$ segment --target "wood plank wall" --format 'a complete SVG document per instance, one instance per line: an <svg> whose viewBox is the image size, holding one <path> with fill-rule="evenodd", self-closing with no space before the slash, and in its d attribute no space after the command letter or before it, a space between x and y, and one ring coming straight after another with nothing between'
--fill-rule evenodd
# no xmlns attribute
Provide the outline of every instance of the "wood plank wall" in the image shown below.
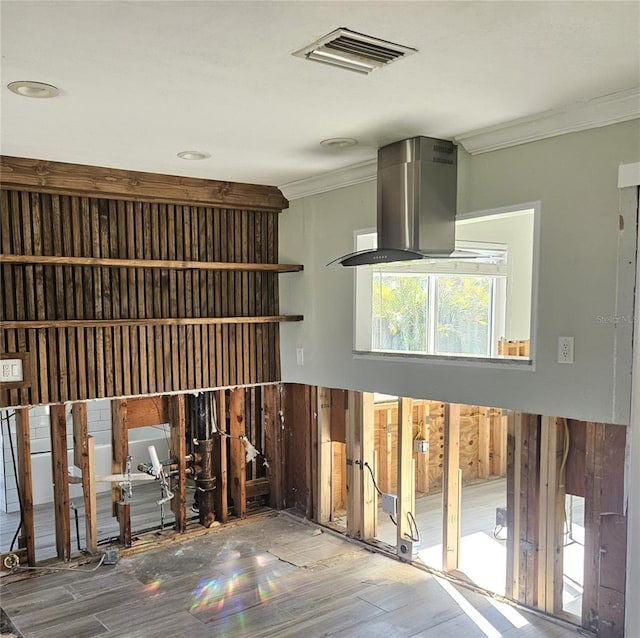
<svg viewBox="0 0 640 638"><path fill-rule="evenodd" d="M460 465L464 484L493 477L506 476L506 464L503 457L506 452L506 422L500 409L466 405L460 405ZM444 460L444 403L435 401L414 400L412 406L413 438L428 441L428 451L424 453L413 453L416 469L416 493L421 494L439 493L442 489ZM378 483L382 491L395 493L397 468L398 414L397 402L375 404L374 408L375 446L378 458Z"/></svg>
<svg viewBox="0 0 640 638"><path fill-rule="evenodd" d="M134 267L143 260L178 262L184 261L274 265L277 261L278 209L268 208L273 202L250 192L245 194L246 204L234 207L193 205L160 201L137 201L136 197L49 192L28 185L8 190L5 157L0 205L0 248L3 256L36 256L128 260L120 266L53 265L44 263L1 263L2 275L0 354L28 352L29 386L0 390L0 407L170 392L277 381L280 376L278 323L272 319L278 314L278 274L276 270L245 271L148 267ZM8 179L19 181L16 170ZM280 207L287 202L280 196Z"/></svg>

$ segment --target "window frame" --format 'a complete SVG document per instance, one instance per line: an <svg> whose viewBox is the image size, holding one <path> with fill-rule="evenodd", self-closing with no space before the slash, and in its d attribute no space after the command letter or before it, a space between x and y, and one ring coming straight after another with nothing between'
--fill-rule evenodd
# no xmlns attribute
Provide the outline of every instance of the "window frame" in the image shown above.
<svg viewBox="0 0 640 638"><path fill-rule="evenodd" d="M540 242L541 202L537 201L502 207L458 214L456 220L462 222L487 217L508 217L530 212L533 214L533 235L531 277L531 299L529 329L530 353L529 358L512 358L500 356L482 357L392 352L381 352L359 347L358 321L359 317L358 308L361 304L362 286L358 287L358 280L362 280L361 268L354 268L353 285L353 327L352 355L353 359L386 362L420 362L431 365L446 365L502 369L508 368L536 372L537 321ZM358 244L358 238L363 235L376 233L376 229L370 227L353 230L353 243L355 250L363 249ZM507 293L505 289L502 303L506 303ZM494 335L494 340L497 344L497 339L504 335Z"/></svg>

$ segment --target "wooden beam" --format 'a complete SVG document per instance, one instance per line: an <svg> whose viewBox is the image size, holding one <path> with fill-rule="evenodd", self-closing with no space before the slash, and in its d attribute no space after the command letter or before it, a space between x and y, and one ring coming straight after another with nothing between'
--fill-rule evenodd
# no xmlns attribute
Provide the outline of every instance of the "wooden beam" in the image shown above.
<svg viewBox="0 0 640 638"><path fill-rule="evenodd" d="M35 566L35 532L33 504L31 459L30 442L29 409L23 408L15 411L15 416L17 440L17 468L18 472L17 481L20 492L22 505L22 516L20 546L26 548L28 566Z"/></svg>
<svg viewBox="0 0 640 638"><path fill-rule="evenodd" d="M246 518L246 449L241 438L246 435L245 414L245 388L236 388L230 391L230 471L231 493L234 503L235 513L240 518Z"/></svg>
<svg viewBox="0 0 640 638"><path fill-rule="evenodd" d="M318 489L317 476L318 478L318 413L317 409L318 403L317 390L317 386L307 386L305 394L307 398L308 405L309 441L308 446L309 458L306 467L307 500L306 515L309 519L315 519L317 513Z"/></svg>
<svg viewBox="0 0 640 638"><path fill-rule="evenodd" d="M377 534L377 524L378 502L377 494L372 477L376 472L374 415L374 394L366 392L361 394L361 415L359 421L361 449L362 490L361 494L362 522L362 540L375 538ZM363 464L367 463L368 467Z"/></svg>
<svg viewBox="0 0 640 638"><path fill-rule="evenodd" d="M175 176L33 159L2 156L0 160L0 172L3 188L14 190L71 194L138 201L255 210L278 211L288 207L288 202L276 187Z"/></svg>
<svg viewBox="0 0 640 638"><path fill-rule="evenodd" d="M457 569L459 565L460 527L460 510L461 486L459 461L460 457L459 443L460 439L460 404L444 404L444 443L443 494L443 571L451 571Z"/></svg>
<svg viewBox="0 0 640 638"><path fill-rule="evenodd" d="M513 512L508 514L508 523L513 526L509 528L508 537L513 539L513 545L508 542L507 564L512 576L511 590L513 599L535 608L538 603L538 571L539 563L536 559L538 550L539 534L540 448L540 416L515 412L513 424L514 433L513 442L514 465L513 476L513 495L510 494L511 487L507 481L507 507L513 506Z"/></svg>
<svg viewBox="0 0 640 638"><path fill-rule="evenodd" d="M518 447L519 429L517 412L507 411L507 420L506 474L507 480L506 496L507 510L506 516L507 524L506 557L506 580L505 595L513 600L517 599L517 589L519 565L517 558L516 538L519 538L519 514L518 503L520 467L519 458L515 452Z"/></svg>
<svg viewBox="0 0 640 638"><path fill-rule="evenodd" d="M143 259L115 258L50 255L38 255L0 254L0 261L9 264L41 265L116 268L145 268L154 269L215 271L274 272L281 273L302 271L304 266L299 264L250 263L246 262L210 262L187 260Z"/></svg>
<svg viewBox="0 0 640 638"><path fill-rule="evenodd" d="M135 327L164 326L187 326L206 325L265 324L303 321L303 315L267 315L263 316L225 317L184 317L162 318L130 319L92 319L70 320L55 320L3 321L0 326L0 330L21 329L28 330L33 329L54 328L58 329L65 328Z"/></svg>
<svg viewBox="0 0 640 638"><path fill-rule="evenodd" d="M227 437L220 435L214 438L213 453L213 470L216 477L216 489L214 493L214 507L217 520L224 525L228 520L228 512L227 491L228 487L227 476ZM226 395L225 390L218 390L214 392L215 398L215 405L218 429L222 431L226 431Z"/></svg>
<svg viewBox="0 0 640 638"><path fill-rule="evenodd" d="M362 398L359 392L347 391L346 436L346 468L347 514L347 535L356 538L363 538L362 505L361 498L362 492L362 480L363 476L361 463L362 459L362 450L360 437L361 429L358 424L362 411Z"/></svg>
<svg viewBox="0 0 640 638"><path fill-rule="evenodd" d="M111 468L113 474L123 473L126 469L126 460L129 453L128 442L128 431L126 426L127 414L127 400L111 400L111 407L112 443L112 461ZM130 511L128 507L124 509L118 506L121 500L121 490L115 481L112 485L112 514L118 519L121 524L121 531L125 533L130 529L130 522L125 520L121 520L121 516L127 517Z"/></svg>
<svg viewBox="0 0 640 638"><path fill-rule="evenodd" d="M171 477L171 487L174 497L171 501L171 508L175 517L175 530L183 534L186 530L186 442L186 415L185 398L183 394L168 396L168 413L170 428L170 437L171 447L169 456L175 456L177 460L177 474Z"/></svg>
<svg viewBox="0 0 640 638"><path fill-rule="evenodd" d="M413 498L414 493L413 466L413 403L411 399L402 397L398 401L398 427L397 480L397 538L396 551L400 557L411 559L402 553L400 549L401 542L412 535L408 513L412 513L416 510Z"/></svg>
<svg viewBox="0 0 640 638"><path fill-rule="evenodd" d="M540 474L538 550L538 583L537 604L540 609L552 615L562 611L564 508L565 491L562 462L565 437L564 420L551 417L542 417L540 452Z"/></svg>
<svg viewBox="0 0 640 638"><path fill-rule="evenodd" d="M317 491L315 520L320 523L325 523L331 521L332 509L332 489L333 455L331 435L331 389L324 387L319 387L317 391L317 417L318 439L317 453L318 459L317 466L318 470L316 478L317 484Z"/></svg>
<svg viewBox="0 0 640 638"><path fill-rule="evenodd" d="M52 476L54 499L55 531L56 541L56 551L58 558L64 561L69 561L71 553L70 534L69 495L68 476L66 410L63 404L50 405L50 426L51 442Z"/></svg>
<svg viewBox="0 0 640 638"><path fill-rule="evenodd" d="M94 439L88 435L87 416L87 404L78 402L72 405L74 456L74 465L81 469L84 507L86 546L87 550L93 554L97 552L97 511L95 477Z"/></svg>

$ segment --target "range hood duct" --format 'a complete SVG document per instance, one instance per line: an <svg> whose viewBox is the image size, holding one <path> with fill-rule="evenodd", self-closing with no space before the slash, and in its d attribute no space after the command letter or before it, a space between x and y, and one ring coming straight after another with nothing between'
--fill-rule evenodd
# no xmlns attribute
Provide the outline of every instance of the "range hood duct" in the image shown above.
<svg viewBox="0 0 640 638"><path fill-rule="evenodd" d="M468 257L461 253L455 254L455 224L457 173L457 148L451 141L419 136L393 143L379 149L377 172L377 249L351 253L332 262L347 266L367 265L391 262L429 258Z"/></svg>

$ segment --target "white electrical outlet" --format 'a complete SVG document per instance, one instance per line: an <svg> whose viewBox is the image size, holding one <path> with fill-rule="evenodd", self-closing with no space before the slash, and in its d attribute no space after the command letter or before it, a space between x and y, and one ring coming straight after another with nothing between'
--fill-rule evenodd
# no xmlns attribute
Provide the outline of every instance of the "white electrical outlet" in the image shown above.
<svg viewBox="0 0 640 638"><path fill-rule="evenodd" d="M296 349L296 353L297 365L299 366L303 366L304 364L304 352L303 348L298 348Z"/></svg>
<svg viewBox="0 0 640 638"><path fill-rule="evenodd" d="M574 337L558 337L558 345L557 362L560 363L574 364Z"/></svg>

